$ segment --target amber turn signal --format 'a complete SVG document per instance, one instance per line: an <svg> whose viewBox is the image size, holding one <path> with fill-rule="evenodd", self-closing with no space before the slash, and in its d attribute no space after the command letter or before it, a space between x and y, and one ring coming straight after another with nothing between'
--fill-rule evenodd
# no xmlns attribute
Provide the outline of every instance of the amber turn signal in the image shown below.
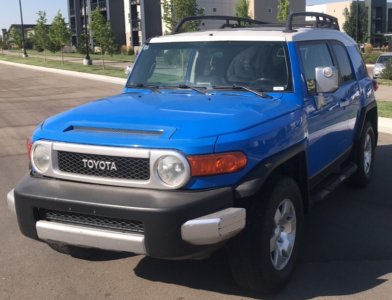
<svg viewBox="0 0 392 300"><path fill-rule="evenodd" d="M191 176L205 176L221 174L231 173L239 171L244 169L247 163L247 158L245 154L241 152L229 152L225 153L221 153L217 154L205 155L189 156L187 157L191 167Z"/></svg>
<svg viewBox="0 0 392 300"><path fill-rule="evenodd" d="M27 141L26 145L27 147L28 157L30 161L31 159L31 149L33 145L33 141L32 138L29 138Z"/></svg>

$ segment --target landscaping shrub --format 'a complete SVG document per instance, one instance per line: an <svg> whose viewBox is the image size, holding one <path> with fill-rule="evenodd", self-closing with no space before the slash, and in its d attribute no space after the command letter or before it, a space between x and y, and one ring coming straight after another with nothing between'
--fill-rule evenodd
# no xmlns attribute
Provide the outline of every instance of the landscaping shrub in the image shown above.
<svg viewBox="0 0 392 300"><path fill-rule="evenodd" d="M366 64L375 64L378 59L379 55L380 57L381 52L375 51L374 52L366 53L366 51L363 55L363 58Z"/></svg>
<svg viewBox="0 0 392 300"><path fill-rule="evenodd" d="M391 59L383 65L385 66L385 67L381 73L381 78L384 79L392 80L392 61Z"/></svg>
<svg viewBox="0 0 392 300"><path fill-rule="evenodd" d="M122 47L121 45L121 50L120 50L122 55L133 55L135 54L134 50L132 46L127 46L123 45Z"/></svg>
<svg viewBox="0 0 392 300"><path fill-rule="evenodd" d="M365 47L365 52L366 54L370 54L373 50L373 46L370 44L366 44Z"/></svg>

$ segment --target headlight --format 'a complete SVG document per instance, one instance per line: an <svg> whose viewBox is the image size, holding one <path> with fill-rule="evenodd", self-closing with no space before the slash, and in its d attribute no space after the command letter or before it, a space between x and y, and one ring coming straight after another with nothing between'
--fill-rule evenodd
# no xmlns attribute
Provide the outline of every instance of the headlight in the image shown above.
<svg viewBox="0 0 392 300"><path fill-rule="evenodd" d="M166 184L173 187L181 185L187 178L187 170L183 162L178 158L174 156L168 155L169 156L164 156L159 159L156 166L158 175L161 180Z"/></svg>
<svg viewBox="0 0 392 300"><path fill-rule="evenodd" d="M50 161L49 154L45 147L41 145L38 144L38 145L34 147L33 154L33 162L35 167L38 171L43 173L47 171L48 170Z"/></svg>

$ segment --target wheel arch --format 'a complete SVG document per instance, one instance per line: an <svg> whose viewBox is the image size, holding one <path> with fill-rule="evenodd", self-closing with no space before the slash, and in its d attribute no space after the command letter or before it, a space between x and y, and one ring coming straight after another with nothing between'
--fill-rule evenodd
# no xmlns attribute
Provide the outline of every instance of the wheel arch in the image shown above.
<svg viewBox="0 0 392 300"><path fill-rule="evenodd" d="M358 124L356 130L354 139L355 141L359 141L361 137L364 126L366 121L370 121L373 127L373 128L375 135L375 146L377 146L378 136L378 112L377 103L378 102L374 101L368 105L362 108L360 112L360 115L358 119Z"/></svg>
<svg viewBox="0 0 392 300"><path fill-rule="evenodd" d="M241 180L234 188L234 195L236 200L238 200L250 197L256 194L270 178L281 175L285 175L294 179L297 183L300 189L305 213L309 213L310 201L310 193L307 156L306 151L306 146L304 142L301 142L284 150L268 158L260 163Z"/></svg>

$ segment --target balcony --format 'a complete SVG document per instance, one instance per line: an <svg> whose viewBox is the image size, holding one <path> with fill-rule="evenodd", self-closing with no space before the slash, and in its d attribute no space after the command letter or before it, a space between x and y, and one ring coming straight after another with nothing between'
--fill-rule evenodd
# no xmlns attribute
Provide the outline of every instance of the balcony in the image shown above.
<svg viewBox="0 0 392 300"><path fill-rule="evenodd" d="M141 25L141 20L139 19L135 20L134 19L131 23L132 32L133 31L140 31L142 30Z"/></svg>
<svg viewBox="0 0 392 300"><path fill-rule="evenodd" d="M140 5L140 0L131 0L130 4L131 2L131 5Z"/></svg>
<svg viewBox="0 0 392 300"><path fill-rule="evenodd" d="M91 11L93 11L98 7L99 7L101 11L105 10L107 9L106 5L106 1L98 1L100 2L92 3L91 4Z"/></svg>
<svg viewBox="0 0 392 300"><path fill-rule="evenodd" d="M73 8L71 8L69 12L69 13L71 17L74 16L75 16L75 9Z"/></svg>

